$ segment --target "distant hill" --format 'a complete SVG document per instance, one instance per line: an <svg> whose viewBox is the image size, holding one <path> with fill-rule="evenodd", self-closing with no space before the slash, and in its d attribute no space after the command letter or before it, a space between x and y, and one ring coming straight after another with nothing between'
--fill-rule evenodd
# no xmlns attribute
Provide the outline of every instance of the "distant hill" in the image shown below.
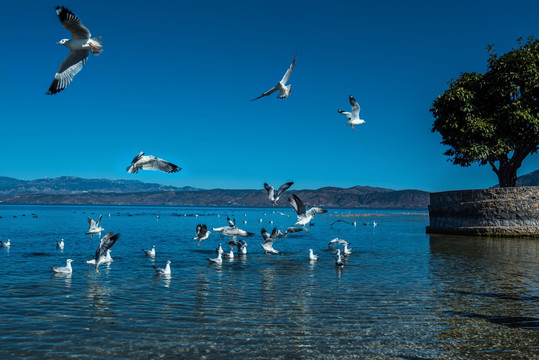
<svg viewBox="0 0 539 360"><path fill-rule="evenodd" d="M68 176L40 179L32 180L20 180L8 177L0 177L0 195L35 194L81 194L90 192L99 193L121 193L146 192L169 191L184 191L186 190L195 191L199 189L188 187L181 188L151 183L146 183L136 180L87 179Z"/></svg>
<svg viewBox="0 0 539 360"><path fill-rule="evenodd" d="M64 177L26 181L0 176L0 203L7 204L70 204L137 205L200 206L228 206L267 207L271 205L264 189L248 189L244 190L218 189L206 190L189 187L180 188L131 180L87 179L72 177ZM284 194L279 201L279 206L288 206L287 195L294 193L298 196L309 206L320 206L340 208L385 208L408 209L427 209L430 193L418 190L395 190L365 186L356 186L349 188L327 187L314 190L297 190L291 189Z"/></svg>
<svg viewBox="0 0 539 360"><path fill-rule="evenodd" d="M517 186L539 186L539 170L532 172L522 176L518 177L517 182Z"/></svg>

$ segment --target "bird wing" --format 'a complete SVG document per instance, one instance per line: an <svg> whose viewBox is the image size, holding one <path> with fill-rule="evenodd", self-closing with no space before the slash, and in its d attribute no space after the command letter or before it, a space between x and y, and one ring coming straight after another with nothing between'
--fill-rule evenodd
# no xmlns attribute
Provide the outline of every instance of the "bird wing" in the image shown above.
<svg viewBox="0 0 539 360"><path fill-rule="evenodd" d="M162 159L153 157L155 158L149 160L149 162L142 165L142 169L145 170L153 170L162 171L168 173L172 173L177 172L182 169L176 165Z"/></svg>
<svg viewBox="0 0 539 360"><path fill-rule="evenodd" d="M310 211L307 211L307 214L312 215L320 214L325 213L328 211L326 210L321 208L315 207L312 208L308 210Z"/></svg>
<svg viewBox="0 0 539 360"><path fill-rule="evenodd" d="M131 163L132 164L136 163L144 154L145 153L141 151L141 152L138 153L133 159Z"/></svg>
<svg viewBox="0 0 539 360"><path fill-rule="evenodd" d="M338 112L344 115L350 120L352 119L352 113L346 111L340 110L338 110Z"/></svg>
<svg viewBox="0 0 539 360"><path fill-rule="evenodd" d="M292 227L288 227L285 232L288 233L293 233L298 232L303 230L302 228Z"/></svg>
<svg viewBox="0 0 539 360"><path fill-rule="evenodd" d="M280 186L277 192L277 197L281 196L280 195L294 184L294 182L288 182Z"/></svg>
<svg viewBox="0 0 539 360"><path fill-rule="evenodd" d="M253 101L269 95L278 90L278 86L276 84L276 86L265 92L259 96L255 98L250 100L251 101Z"/></svg>
<svg viewBox="0 0 539 360"><path fill-rule="evenodd" d="M227 215L227 221L230 227L235 227L235 218L233 222Z"/></svg>
<svg viewBox="0 0 539 360"><path fill-rule="evenodd" d="M359 117L360 107L358 103L355 98L351 95L349 97L349 101L352 107L352 116L355 117Z"/></svg>
<svg viewBox="0 0 539 360"><path fill-rule="evenodd" d="M268 238L270 238L271 235L264 229L266 228L262 228L261 230L261 234L265 242Z"/></svg>
<svg viewBox="0 0 539 360"><path fill-rule="evenodd" d="M96 224L96 226L99 225L102 218L102 214L101 213Z"/></svg>
<svg viewBox="0 0 539 360"><path fill-rule="evenodd" d="M295 210L298 216L307 214L306 213L306 209L304 204L302 200L294 194L292 194L292 199L288 198L289 201Z"/></svg>
<svg viewBox="0 0 539 360"><path fill-rule="evenodd" d="M90 31L84 26L79 18L72 12L64 7L56 6L56 12L62 24L71 34L73 39L90 39L91 35Z"/></svg>
<svg viewBox="0 0 539 360"><path fill-rule="evenodd" d="M89 217L88 216L88 221L90 229L92 226L95 226L94 223L95 225L95 221Z"/></svg>
<svg viewBox="0 0 539 360"><path fill-rule="evenodd" d="M108 249L112 247L118 238L119 238L120 234L118 233L114 235L112 231L108 233L101 239L99 247L98 247L94 256L94 259L98 260Z"/></svg>
<svg viewBox="0 0 539 360"><path fill-rule="evenodd" d="M280 81L284 86L288 80L290 76L295 65L296 60L297 56L298 55L296 55L292 63L284 75L281 81Z"/></svg>
<svg viewBox="0 0 539 360"><path fill-rule="evenodd" d="M199 237L201 237L202 233L201 235L202 228L201 224L198 224L196 227L196 235Z"/></svg>
<svg viewBox="0 0 539 360"><path fill-rule="evenodd" d="M270 185L266 183L264 183L264 187L265 189L268 193L268 198L271 200L275 199L274 198L274 190L273 186Z"/></svg>
<svg viewBox="0 0 539 360"><path fill-rule="evenodd" d="M82 69L87 60L88 56L88 50L71 50L68 55L60 65L59 68L49 89L46 93L48 95L55 94L61 91L67 87L71 82L76 74Z"/></svg>

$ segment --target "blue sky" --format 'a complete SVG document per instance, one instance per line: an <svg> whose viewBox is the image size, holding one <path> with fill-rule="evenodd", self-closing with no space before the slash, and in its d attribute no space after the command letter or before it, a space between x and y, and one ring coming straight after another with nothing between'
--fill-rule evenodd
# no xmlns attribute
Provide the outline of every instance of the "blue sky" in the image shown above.
<svg viewBox="0 0 539 360"><path fill-rule="evenodd" d="M69 175L90 178L136 179L147 182L204 188L261 188L264 181L275 185L294 180L296 189L364 185L401 189L436 191L489 187L498 181L489 166L462 168L447 162L439 134L430 131L434 119L429 111L434 99L446 89L448 81L466 71L486 72L487 44L494 44L499 55L517 46L516 38L538 35L539 1L356 1L168 1L150 2L72 1L64 2L36 1L2 1L2 68L6 69L0 90L3 158L1 175L27 179ZM71 35L61 26L54 9L61 4L73 11L95 36L102 35L105 49L101 57L92 56L68 88L52 97L45 94L59 65L69 50L56 42ZM184 168L176 175L145 171L133 175L124 170L139 151L161 157ZM291 97L281 100L272 95L253 102L248 101L277 84L297 53L297 63L289 81L293 86ZM365 123L352 131L338 109L349 110L348 96L352 94L358 100ZM518 174L523 174L539 169L539 155L526 158Z"/></svg>

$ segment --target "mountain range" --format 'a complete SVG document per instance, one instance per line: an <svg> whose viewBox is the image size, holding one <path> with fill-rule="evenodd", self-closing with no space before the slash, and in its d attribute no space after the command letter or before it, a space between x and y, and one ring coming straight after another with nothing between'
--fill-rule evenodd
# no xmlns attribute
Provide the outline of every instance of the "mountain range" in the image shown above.
<svg viewBox="0 0 539 360"><path fill-rule="evenodd" d="M67 176L62 177L28 180L23 180L7 177L0 177L0 203L7 204L79 204L112 205L221 206L256 207L266 207L271 206L264 188L239 190L231 189L214 189L208 190L189 187L175 187L133 180L89 179ZM325 187L314 190L291 189L281 196L279 206L288 206L287 194L294 193L302 199L307 206L320 206L340 208L385 208L408 209L426 209L429 202L429 192L417 190L395 190L365 186L356 186L349 188Z"/></svg>

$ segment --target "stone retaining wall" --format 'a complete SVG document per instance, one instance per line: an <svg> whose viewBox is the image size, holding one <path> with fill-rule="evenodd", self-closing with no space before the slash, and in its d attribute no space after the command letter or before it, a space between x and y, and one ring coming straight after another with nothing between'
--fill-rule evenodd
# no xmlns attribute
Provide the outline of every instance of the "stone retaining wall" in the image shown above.
<svg viewBox="0 0 539 360"><path fill-rule="evenodd" d="M430 224L425 231L431 234L451 234L474 235L503 236L539 236L539 186L531 187L495 188L472 190L440 192L430 194L429 216Z"/></svg>

